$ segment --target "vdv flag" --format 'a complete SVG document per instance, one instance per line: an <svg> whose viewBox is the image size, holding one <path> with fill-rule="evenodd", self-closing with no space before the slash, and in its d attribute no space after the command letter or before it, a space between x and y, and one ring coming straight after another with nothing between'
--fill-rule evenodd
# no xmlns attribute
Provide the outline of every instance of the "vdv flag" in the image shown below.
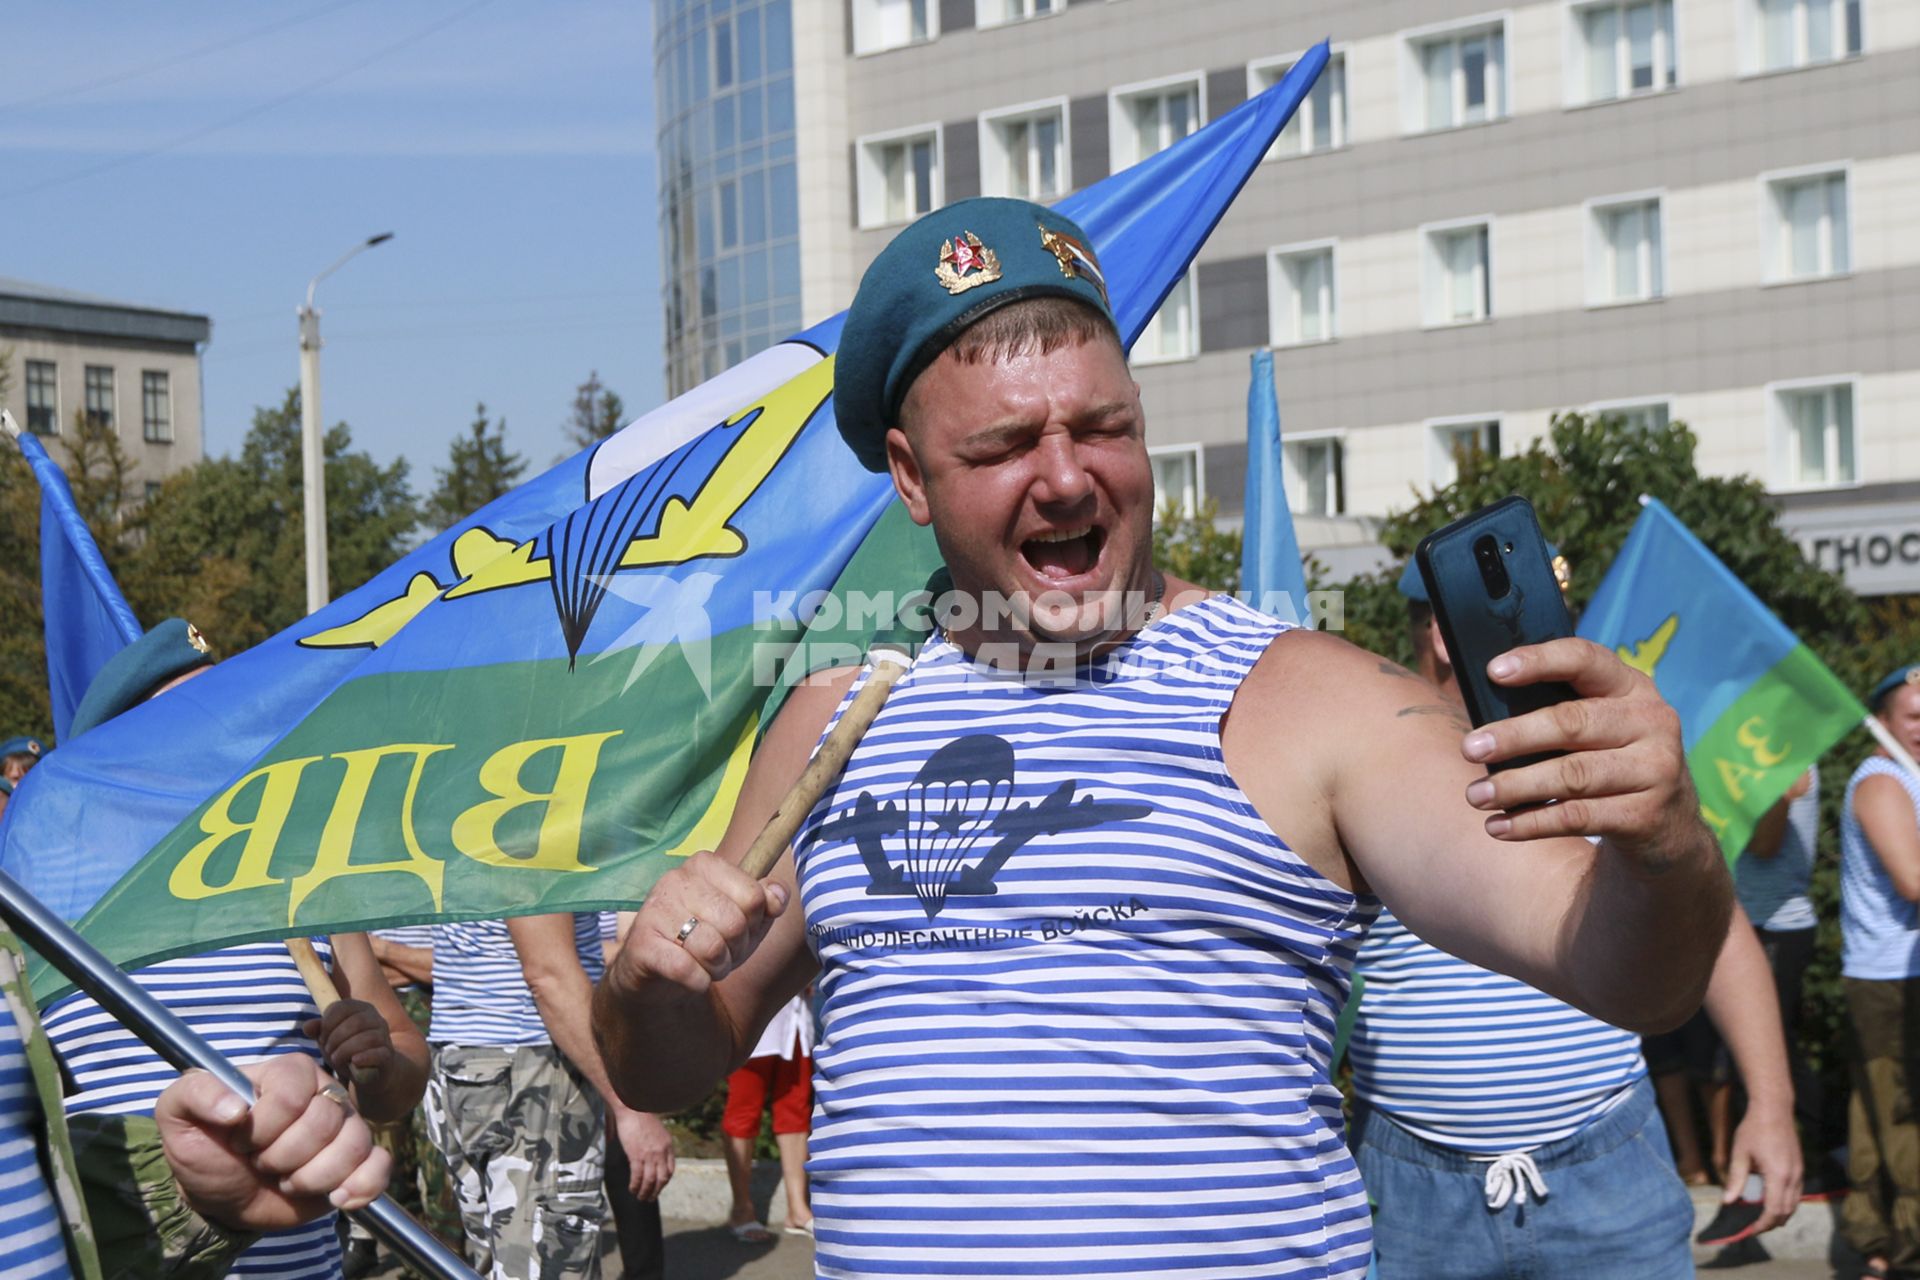
<svg viewBox="0 0 1920 1280"><path fill-rule="evenodd" d="M910 523L886 476L863 471L840 440L832 418L833 355L844 317L837 316L747 360L484 508L302 623L53 752L0 832L0 865L124 966L255 939L423 921L632 906L674 858L718 843L775 686L796 666L850 662L938 562L930 536ZM1275 86L1169 149L1062 202L1098 248L1123 338L1134 341L1326 64L1322 44ZM35 989L50 1000L66 985L41 972Z"/></svg>
<svg viewBox="0 0 1920 1280"><path fill-rule="evenodd" d="M1241 589L1247 599L1290 622L1305 618L1306 586L1303 566L1284 483L1281 430L1271 351L1265 348L1254 351L1248 399L1248 454L1244 514ZM1285 593L1292 613L1275 608L1280 593Z"/></svg>
<svg viewBox="0 0 1920 1280"><path fill-rule="evenodd" d="M15 440L32 469L41 490L40 548L46 655L56 743L64 741L75 709L95 675L121 648L139 638L144 632L125 600L78 509L65 476L36 436L22 431Z"/></svg>
<svg viewBox="0 0 1920 1280"><path fill-rule="evenodd" d="M1785 793L1795 778L1867 715L1865 708L1804 644L1661 502L1645 498L1643 510L1578 625L1579 635L1616 650L1624 662L1649 676L1681 718L1684 747L1705 818L1730 862L1740 854L1760 817Z"/></svg>

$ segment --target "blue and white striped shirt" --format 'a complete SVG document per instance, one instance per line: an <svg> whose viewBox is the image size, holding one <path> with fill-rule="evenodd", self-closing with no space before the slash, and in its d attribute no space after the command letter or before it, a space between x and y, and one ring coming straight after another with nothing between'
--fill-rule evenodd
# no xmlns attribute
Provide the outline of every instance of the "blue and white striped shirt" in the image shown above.
<svg viewBox="0 0 1920 1280"><path fill-rule="evenodd" d="M1374 908L1303 863L1261 819L1223 764L1218 727L1239 686L1282 625L1228 598L1213 598L1167 616L1060 687L993 673L939 637L924 648L795 844L809 940L822 962L823 1039L816 1049L817 1104L809 1153L821 1277L1120 1276L1359 1278L1367 1269L1371 1220L1343 1134L1340 1094L1329 1081L1329 1049L1356 945Z"/></svg>
<svg viewBox="0 0 1920 1280"><path fill-rule="evenodd" d="M133 973L133 978L236 1065L253 1065L285 1053L302 1053L320 1062L319 1046L303 1031L303 1024L320 1014L283 943L265 941L238 945L205 955L163 961ZM160 1092L179 1074L89 998L75 992L56 1001L46 1012L43 1025L79 1090L67 1098L68 1115L90 1112L151 1115ZM229 1275L237 1277L273 1277L277 1280L324 1280L341 1274L333 1213L303 1226L265 1235L238 1257ZM321 938L314 943L323 960L331 961L331 947Z"/></svg>
<svg viewBox="0 0 1920 1280"><path fill-rule="evenodd" d="M1916 818L1920 820L1920 782L1893 760L1877 755L1862 762L1850 779L1843 808L1841 874L1841 916L1844 977L1891 981L1920 975L1920 916L1915 903L1902 897L1861 827L1854 809L1854 792L1865 779L1878 775L1890 776L1901 784L1914 806Z"/></svg>
<svg viewBox="0 0 1920 1280"><path fill-rule="evenodd" d="M1808 770L1813 780L1807 793L1789 803L1785 830L1776 855L1767 859L1745 851L1735 864L1736 891L1742 908L1756 927L1773 931L1788 931L1814 928L1818 921L1808 893L1815 855L1819 812L1818 768Z"/></svg>
<svg viewBox="0 0 1920 1280"><path fill-rule="evenodd" d="M434 986L430 1040L434 1044L510 1047L551 1043L551 1037L539 1013L505 921L439 923L433 926ZM589 980L597 983L604 969L599 913L583 912L574 915L574 947Z"/></svg>
<svg viewBox="0 0 1920 1280"><path fill-rule="evenodd" d="M1514 978L1467 963L1426 943L1383 909L1359 951L1356 969L1365 982L1348 1048L1355 1094L1425 1141L1475 1156L1530 1150L1572 1135L1620 1102L1646 1073L1639 1037L1596 1019Z"/></svg>
<svg viewBox="0 0 1920 1280"><path fill-rule="evenodd" d="M0 1280L68 1280L65 1228L40 1163L40 1105L12 1001L0 994Z"/></svg>

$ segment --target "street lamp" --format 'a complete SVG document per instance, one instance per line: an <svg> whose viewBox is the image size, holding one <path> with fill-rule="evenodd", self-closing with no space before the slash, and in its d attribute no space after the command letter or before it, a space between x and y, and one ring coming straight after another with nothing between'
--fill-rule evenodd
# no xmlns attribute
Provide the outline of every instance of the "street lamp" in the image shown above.
<svg viewBox="0 0 1920 1280"><path fill-rule="evenodd" d="M307 611L311 614L319 611L329 600L319 365L320 338L319 315L313 304L316 285L360 252L393 239L393 232L376 234L351 249L309 281L304 304L298 309L299 325Z"/></svg>

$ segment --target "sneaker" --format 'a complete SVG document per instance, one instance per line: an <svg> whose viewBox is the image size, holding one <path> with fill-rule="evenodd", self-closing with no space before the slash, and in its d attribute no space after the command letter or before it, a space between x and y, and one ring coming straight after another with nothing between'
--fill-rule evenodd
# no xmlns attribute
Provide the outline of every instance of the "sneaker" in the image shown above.
<svg viewBox="0 0 1920 1280"><path fill-rule="evenodd" d="M1695 1243L1703 1246L1718 1247L1734 1243L1757 1234L1756 1226L1764 1211L1764 1201L1740 1199L1722 1205L1716 1215L1695 1237Z"/></svg>
<svg viewBox="0 0 1920 1280"><path fill-rule="evenodd" d="M354 1238L346 1245L342 1257L342 1274L346 1280L355 1280L372 1275L378 1265L377 1247L373 1240Z"/></svg>

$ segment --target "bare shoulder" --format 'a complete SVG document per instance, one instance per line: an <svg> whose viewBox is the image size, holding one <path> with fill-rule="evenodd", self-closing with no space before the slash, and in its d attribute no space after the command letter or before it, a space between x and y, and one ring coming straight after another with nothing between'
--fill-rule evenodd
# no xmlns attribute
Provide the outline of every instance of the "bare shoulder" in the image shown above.
<svg viewBox="0 0 1920 1280"><path fill-rule="evenodd" d="M1378 715L1393 718L1432 717L1463 733L1468 729L1464 714L1415 673L1331 633L1300 629L1288 630L1277 637L1254 666L1235 701L1233 715L1247 711L1263 719L1267 714L1310 715L1316 712L1339 712L1350 725Z"/></svg>
<svg viewBox="0 0 1920 1280"><path fill-rule="evenodd" d="M756 748L722 850L736 855L746 847L741 841L750 839L806 766L841 701L861 670L856 667L835 667L816 672L794 687Z"/></svg>
<svg viewBox="0 0 1920 1280"><path fill-rule="evenodd" d="M843 666L823 669L810 675L792 690L768 730L760 751L781 750L799 744L804 756L810 754L848 690L860 674L860 667Z"/></svg>

